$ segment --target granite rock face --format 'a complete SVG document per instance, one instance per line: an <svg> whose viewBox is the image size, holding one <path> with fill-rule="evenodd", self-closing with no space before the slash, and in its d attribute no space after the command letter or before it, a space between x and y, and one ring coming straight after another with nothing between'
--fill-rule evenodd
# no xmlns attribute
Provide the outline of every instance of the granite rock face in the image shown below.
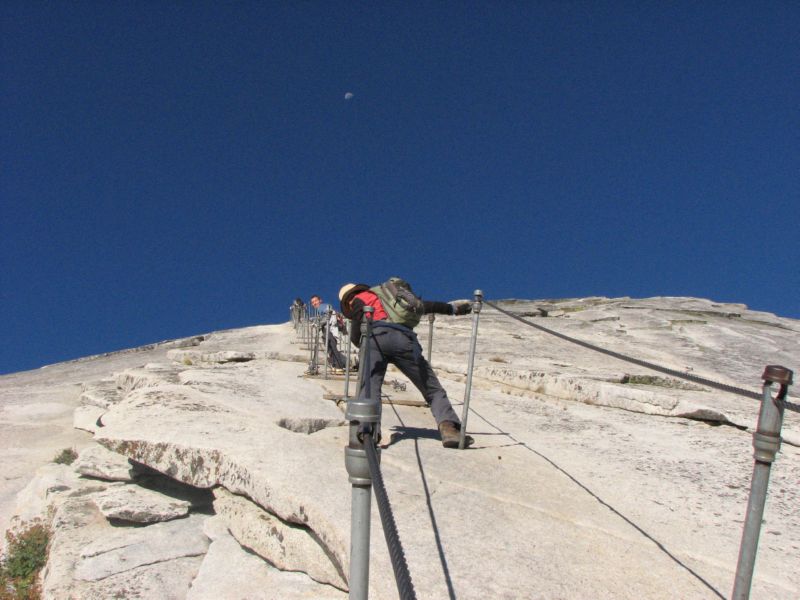
<svg viewBox="0 0 800 600"><path fill-rule="evenodd" d="M187 600L218 600L222 598L233 598L264 599L271 598L289 600L345 600L347 594L329 586L320 584L298 572L287 572L279 570L255 555L245 550L221 523L214 524L218 517L213 517L206 522L205 532L212 541L206 556L187 596Z"/></svg>
<svg viewBox="0 0 800 600"><path fill-rule="evenodd" d="M347 589L345 574L339 569L340 565L333 563L309 530L302 526L285 523L275 516L265 511L243 496L234 495L220 487L215 490L214 509L239 544L262 557L281 571L293 571L306 573L310 578L321 583L326 583L343 590Z"/></svg>
<svg viewBox="0 0 800 600"><path fill-rule="evenodd" d="M476 444L468 451L443 450L429 410L400 404L383 406L381 468L418 597L499 598L539 597L546 598L716 598L730 595L752 468L751 438L759 403L597 354L520 323L485 306L481 313L468 425ZM324 399L324 387L302 374L308 353L289 324L211 333L186 346L153 346L134 364L136 353L113 357L118 368L88 370L76 397L80 419L100 446L83 452L75 468L46 469L25 491L32 514L52 514L54 535L43 588L50 598L134 596L152 598L343 598L349 577L350 491L342 455L348 433L342 406ZM590 298L555 301L503 301L500 306L549 329L625 354L743 388L757 390L765 364L800 365L800 323L734 305L689 298ZM773 467L752 597L795 598L800 594L800 578L792 567L800 557L800 448L800 418L788 410L783 424L784 445ZM472 317L435 320L432 363L460 415ZM377 510L373 502L370 596L393 599L397 592ZM143 514L162 504L180 506L189 516L139 527L120 526L120 511ZM192 486L204 499L213 492L214 507L175 491L165 481ZM152 498L145 512L119 494ZM418 329L422 348L429 347L425 322ZM146 468L170 478L151 484ZM402 375L392 370L389 378L408 383Z"/></svg>
<svg viewBox="0 0 800 600"><path fill-rule="evenodd" d="M108 481L121 481L126 482L133 481L136 476L135 468L127 458L119 454L110 451L99 445L93 445L84 449L73 464L73 469L82 475Z"/></svg>
<svg viewBox="0 0 800 600"><path fill-rule="evenodd" d="M148 527L129 529L118 529L91 542L81 549L75 569L74 579L81 581L98 581L148 565L184 558L201 557L205 555L208 545L208 539L202 531L202 522L205 517L190 517L188 523L177 521L155 524Z"/></svg>
<svg viewBox="0 0 800 600"><path fill-rule="evenodd" d="M115 486L104 491L93 495L94 503L106 519L146 524L167 521L188 515L191 504L187 501L168 498L162 494L135 486Z"/></svg>

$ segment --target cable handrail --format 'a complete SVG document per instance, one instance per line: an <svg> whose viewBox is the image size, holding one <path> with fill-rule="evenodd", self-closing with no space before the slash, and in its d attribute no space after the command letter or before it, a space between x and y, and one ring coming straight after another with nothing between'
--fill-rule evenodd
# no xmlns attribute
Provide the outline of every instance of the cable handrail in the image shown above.
<svg viewBox="0 0 800 600"><path fill-rule="evenodd" d="M624 361L698 384L759 401L763 398L760 393L686 373L643 360L628 356L564 334L532 322L511 312L501 308L492 302L484 299L484 303L511 318L561 339ZM789 410L800 412L800 406L784 399L780 403Z"/></svg>
<svg viewBox="0 0 800 600"><path fill-rule="evenodd" d="M416 600L415 592L406 560L383 479L373 438L371 433L365 432L363 436L363 444L366 451L373 488L378 506L384 533L388 548L399 594L401 600Z"/></svg>

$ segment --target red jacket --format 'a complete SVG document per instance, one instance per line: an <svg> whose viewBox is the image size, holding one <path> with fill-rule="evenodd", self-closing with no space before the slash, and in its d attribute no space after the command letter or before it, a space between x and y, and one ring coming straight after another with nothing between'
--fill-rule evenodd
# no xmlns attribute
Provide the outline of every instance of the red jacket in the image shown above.
<svg viewBox="0 0 800 600"><path fill-rule="evenodd" d="M356 295L354 298L362 301L365 306L369 306L374 308L373 321L387 320L388 315L384 309L378 296L374 293L368 290L366 290Z"/></svg>

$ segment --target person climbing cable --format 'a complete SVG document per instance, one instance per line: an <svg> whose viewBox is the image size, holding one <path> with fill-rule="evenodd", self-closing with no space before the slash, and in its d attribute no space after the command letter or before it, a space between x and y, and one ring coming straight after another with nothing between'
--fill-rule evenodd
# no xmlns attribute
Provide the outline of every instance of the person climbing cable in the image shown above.
<svg viewBox="0 0 800 600"><path fill-rule="evenodd" d="M327 332L327 345L326 352L328 363L331 367L337 370L343 370L346 365L346 358L339 349L338 344L341 330L337 318L337 314L333 309L329 312L329 305L323 302L321 297L315 294L311 296L310 302L321 325L321 331L323 335Z"/></svg>
<svg viewBox="0 0 800 600"><path fill-rule="evenodd" d="M361 323L364 317L364 307L373 307L373 327L368 364L362 365L369 375L372 390L380 390L389 363L393 364L412 381L422 394L436 421L443 446L447 448L458 448L461 423L432 368L422 353L422 349L413 330L423 314L434 313L450 315L466 315L473 309L469 301L438 302L434 301L423 301L414 294L407 282L394 276L382 285L371 287L365 284L348 283L341 288L339 294L341 312L352 321L351 341L359 347L361 340ZM465 445L469 446L475 440L470 436L465 436Z"/></svg>

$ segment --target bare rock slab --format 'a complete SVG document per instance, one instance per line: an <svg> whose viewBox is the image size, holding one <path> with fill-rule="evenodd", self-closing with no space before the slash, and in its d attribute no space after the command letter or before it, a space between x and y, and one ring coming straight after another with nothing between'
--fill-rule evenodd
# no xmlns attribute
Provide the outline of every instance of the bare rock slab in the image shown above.
<svg viewBox="0 0 800 600"><path fill-rule="evenodd" d="M56 501L56 497L80 486L79 477L70 466L51 463L40 467L31 481L16 495L16 505L11 523L13 528L22 527L28 522L46 517L49 507Z"/></svg>
<svg viewBox="0 0 800 600"><path fill-rule="evenodd" d="M155 363L149 363L139 368L127 369L117 374L115 383L120 392L123 397L127 394L136 389L158 386L167 383L177 383L177 371L170 365Z"/></svg>
<svg viewBox="0 0 800 600"><path fill-rule="evenodd" d="M205 352L186 350L171 350L167 352L167 357L176 362L188 365L203 363L220 364L251 361L256 358L256 354L252 352L244 352L232 350L228 350L216 352Z"/></svg>
<svg viewBox="0 0 800 600"><path fill-rule="evenodd" d="M128 482L133 481L136 475L134 468L127 457L111 451L100 445L93 445L84 449L73 464L74 469L82 475L110 481L121 481Z"/></svg>
<svg viewBox="0 0 800 600"><path fill-rule="evenodd" d="M202 517L172 521L169 528L162 528L157 525L137 528L112 527L99 511L92 497L100 482L91 482L78 479L82 488L62 492L54 506L48 562L42 574L43 598L78 598L85 600L116 598L154 598L176 600L184 598L202 562L202 550L208 539L202 534ZM76 577L76 569L80 569L83 579ZM120 482L102 485L121 486ZM173 546L168 550L164 547L169 544Z"/></svg>
<svg viewBox="0 0 800 600"><path fill-rule="evenodd" d="M135 529L117 528L82 548L75 570L74 579L85 581L99 581L142 566L173 561L183 558L204 556L208 548L209 540L202 531L202 521L209 517L193 515L187 518Z"/></svg>
<svg viewBox="0 0 800 600"><path fill-rule="evenodd" d="M86 406L91 405L106 409L110 406L118 402L121 398L120 390L117 388L116 381L112 378L83 384L83 391L79 399L81 405Z"/></svg>
<svg viewBox="0 0 800 600"><path fill-rule="evenodd" d="M288 524L263 509L245 497L232 494L223 488L216 488L214 492L215 498L214 507L216 512L239 543L267 560L280 570L303 572L316 581L332 585L343 590L347 589L344 576L334 565L321 546L314 538L308 528L296 525Z"/></svg>
<svg viewBox="0 0 800 600"><path fill-rule="evenodd" d="M213 540L197 575L187 595L187 600L218 600L226 598L246 598L250 600L269 600L273 599L290 600L344 600L346 593L329 586L317 583L302 573L281 571L243 548L228 532L224 526L213 526L214 531L209 531L209 524L221 518L212 516L206 523L206 532Z"/></svg>
<svg viewBox="0 0 800 600"><path fill-rule="evenodd" d="M165 562L138 567L106 578L102 580L82 585L81 593L70 597L85 600L104 600L122 598L129 599L133 598L167 600L184 600L203 561L202 555L175 559ZM56 598L63 598L66 596L60 595Z"/></svg>
<svg viewBox="0 0 800 600"><path fill-rule="evenodd" d="M174 499L159 493L134 485L112 487L105 491L94 494L92 498L98 508L105 517L110 520L119 520L147 524L172 520L187 515L191 506L188 501Z"/></svg>

